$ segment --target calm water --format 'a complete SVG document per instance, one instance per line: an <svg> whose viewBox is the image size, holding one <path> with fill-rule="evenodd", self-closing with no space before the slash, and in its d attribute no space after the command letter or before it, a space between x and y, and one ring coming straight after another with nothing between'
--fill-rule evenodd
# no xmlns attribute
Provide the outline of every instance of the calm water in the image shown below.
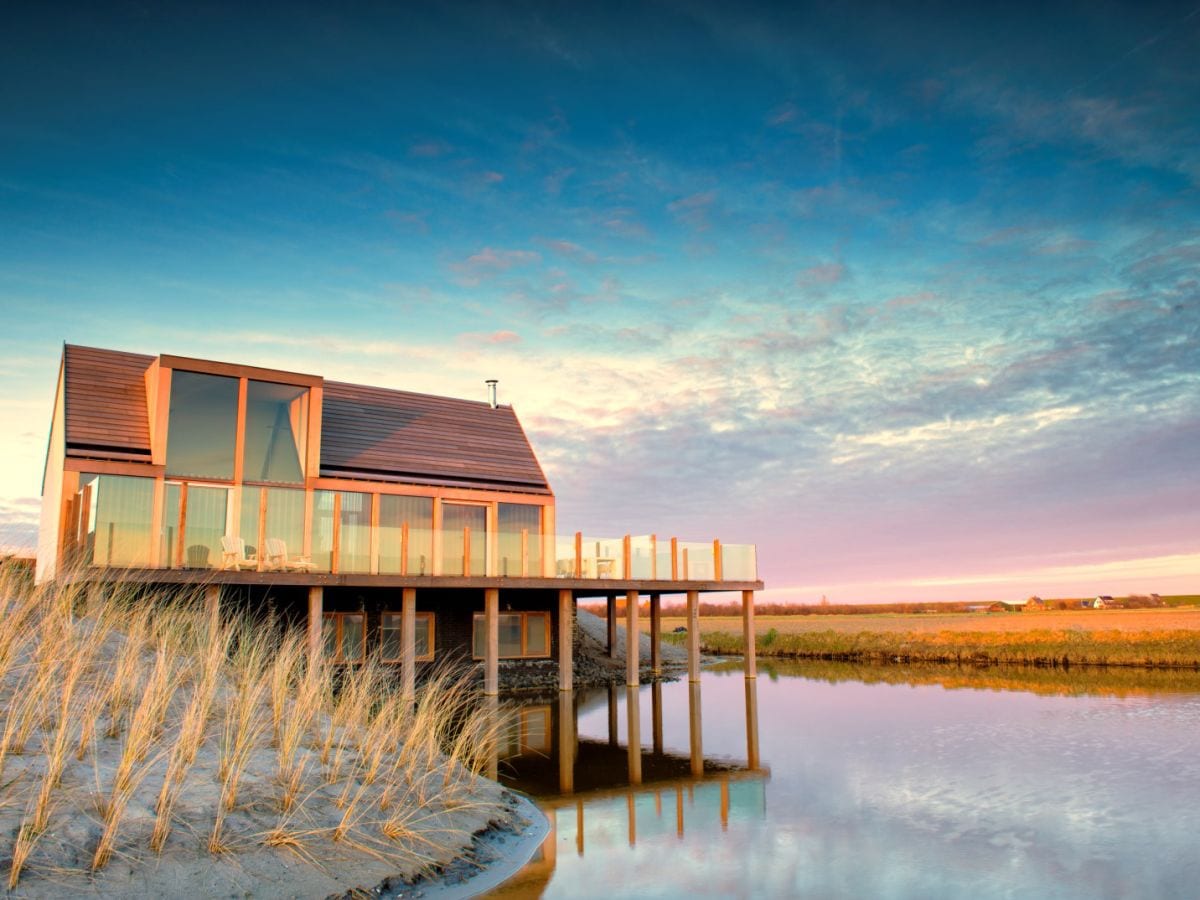
<svg viewBox="0 0 1200 900"><path fill-rule="evenodd" d="M748 689L740 671L706 671L697 691L685 682L564 696L562 702L515 709L499 776L536 797L554 826L537 858L493 897L1198 897L1200 888L1200 676L1156 673L1060 674L1021 672L978 674L941 669L874 669L824 664L760 665L760 676Z"/></svg>

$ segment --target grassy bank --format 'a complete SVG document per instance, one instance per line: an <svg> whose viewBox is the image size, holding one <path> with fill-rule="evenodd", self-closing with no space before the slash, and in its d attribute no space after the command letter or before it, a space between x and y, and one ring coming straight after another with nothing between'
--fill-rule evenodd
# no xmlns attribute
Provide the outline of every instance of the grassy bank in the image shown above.
<svg viewBox="0 0 1200 900"><path fill-rule="evenodd" d="M843 661L1014 664L1043 666L1090 665L1200 668L1200 630L1135 631L1027 628L1019 631L840 631L832 630L783 633L773 629L757 634L756 649L759 656ZM701 631L702 651L719 654L743 654L745 647L742 634L723 631ZM683 635L665 635L674 642L682 641Z"/></svg>
<svg viewBox="0 0 1200 900"><path fill-rule="evenodd" d="M257 896L324 894L392 875L412 877L453 859L490 820L504 817L499 787L478 775L493 745L496 722L478 707L465 684L445 673L420 689L414 701L399 695L389 669L372 662L346 671L309 658L303 636L243 620L215 620L194 595L161 596L121 585L105 596L83 587L33 588L21 574L0 569L0 861L8 888L43 896L72 895L84 889L125 896L250 893Z"/></svg>

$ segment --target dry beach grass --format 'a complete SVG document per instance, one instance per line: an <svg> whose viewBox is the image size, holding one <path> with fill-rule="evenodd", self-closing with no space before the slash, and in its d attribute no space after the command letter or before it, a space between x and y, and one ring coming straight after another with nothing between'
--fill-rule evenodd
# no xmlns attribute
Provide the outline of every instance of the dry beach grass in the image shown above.
<svg viewBox="0 0 1200 900"><path fill-rule="evenodd" d="M0 860L8 890L34 896L98 893L140 897L174 892L321 895L392 876L411 877L451 861L489 822L507 817L499 786L480 776L496 737L497 721L475 702L467 683L444 670L409 698L401 697L387 668L373 662L344 671L308 658L302 636L243 620L217 621L194 596L161 597L118 584L104 595L81 584L35 589L18 573L0 568L0 703Z"/></svg>
<svg viewBox="0 0 1200 900"><path fill-rule="evenodd" d="M1149 609L1141 610L1097 610L962 614L904 614L857 616L764 616L756 618L756 650L762 656L850 660L1007 663L1041 665L1065 664L1191 667L1200 666L1200 609ZM741 653L744 648L739 617L705 617L701 619L701 645L706 652ZM667 633L685 621L678 617L663 617L663 628Z"/></svg>

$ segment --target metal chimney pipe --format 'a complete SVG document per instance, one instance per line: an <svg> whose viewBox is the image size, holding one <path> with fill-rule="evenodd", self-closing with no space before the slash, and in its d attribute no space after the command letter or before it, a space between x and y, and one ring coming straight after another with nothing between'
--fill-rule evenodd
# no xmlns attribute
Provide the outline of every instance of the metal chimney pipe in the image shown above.
<svg viewBox="0 0 1200 900"><path fill-rule="evenodd" d="M488 401L489 405L492 409L496 409L498 405L497 396L497 391L498 379L487 379L485 382L488 392Z"/></svg>

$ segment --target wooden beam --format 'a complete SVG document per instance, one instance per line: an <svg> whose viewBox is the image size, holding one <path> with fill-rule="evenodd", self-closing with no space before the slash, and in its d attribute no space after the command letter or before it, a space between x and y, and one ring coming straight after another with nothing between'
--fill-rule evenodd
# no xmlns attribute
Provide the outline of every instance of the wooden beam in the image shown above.
<svg viewBox="0 0 1200 900"><path fill-rule="evenodd" d="M400 551L401 555L400 568L400 575L408 575L409 539L409 524L406 519L401 526L401 532Z"/></svg>
<svg viewBox="0 0 1200 900"><path fill-rule="evenodd" d="M639 593L635 591L628 591L626 597L626 665L627 687L636 688L639 684L639 646L640 642L639 619Z"/></svg>
<svg viewBox="0 0 1200 900"><path fill-rule="evenodd" d="M582 578L582 536L581 532L575 532L575 578Z"/></svg>
<svg viewBox="0 0 1200 900"><path fill-rule="evenodd" d="M464 577L471 577L471 532L469 526L463 526L462 542L463 546L462 573Z"/></svg>
<svg viewBox="0 0 1200 900"><path fill-rule="evenodd" d="M188 500L188 485L186 481L179 486L179 502L178 519L175 554L175 566L183 567L185 540L185 529Z"/></svg>
<svg viewBox="0 0 1200 900"><path fill-rule="evenodd" d="M323 588L318 586L309 587L308 596L308 648L310 659L317 660L322 651L323 601Z"/></svg>
<svg viewBox="0 0 1200 900"><path fill-rule="evenodd" d="M714 570L714 580L719 581L723 580L722 575L722 553L720 539L714 539L713 544Z"/></svg>
<svg viewBox="0 0 1200 900"><path fill-rule="evenodd" d="M207 614L209 618L212 633L215 634L220 621L220 585L216 584L207 584L204 590L204 600Z"/></svg>
<svg viewBox="0 0 1200 900"><path fill-rule="evenodd" d="M499 589L489 588L485 590L485 628L486 632L485 653L484 694L490 696L496 696L498 692L498 626L499 604Z"/></svg>
<svg viewBox="0 0 1200 900"><path fill-rule="evenodd" d="M569 692L573 690L573 670L574 600L572 590L563 589L559 591L558 618L559 691Z"/></svg>
<svg viewBox="0 0 1200 900"><path fill-rule="evenodd" d="M744 654L745 677L749 679L756 678L756 641L754 617L754 591L742 591Z"/></svg>
<svg viewBox="0 0 1200 900"><path fill-rule="evenodd" d="M650 631L651 653L651 669L654 676L660 676L662 671L661 654L661 595L653 592L650 596Z"/></svg>
<svg viewBox="0 0 1200 900"><path fill-rule="evenodd" d="M687 591L687 642L689 682L698 683L700 679L700 639L699 616L699 591Z"/></svg>
<svg viewBox="0 0 1200 900"><path fill-rule="evenodd" d="M402 593L401 626L401 695L411 701L415 695L416 653L415 643L416 621L416 590L412 588L403 588Z"/></svg>
<svg viewBox="0 0 1200 900"><path fill-rule="evenodd" d="M627 578L632 577L632 559L631 536L626 534L623 539L623 546L622 559L623 569L620 577Z"/></svg>
<svg viewBox="0 0 1200 900"><path fill-rule="evenodd" d="M670 540L671 572L671 581L679 581L678 566L678 543L677 538L673 537Z"/></svg>
<svg viewBox="0 0 1200 900"><path fill-rule="evenodd" d="M246 432L248 380L246 377L240 377L238 384L238 395L235 432L235 450L233 476L234 484L240 484L244 481L245 430Z"/></svg>

